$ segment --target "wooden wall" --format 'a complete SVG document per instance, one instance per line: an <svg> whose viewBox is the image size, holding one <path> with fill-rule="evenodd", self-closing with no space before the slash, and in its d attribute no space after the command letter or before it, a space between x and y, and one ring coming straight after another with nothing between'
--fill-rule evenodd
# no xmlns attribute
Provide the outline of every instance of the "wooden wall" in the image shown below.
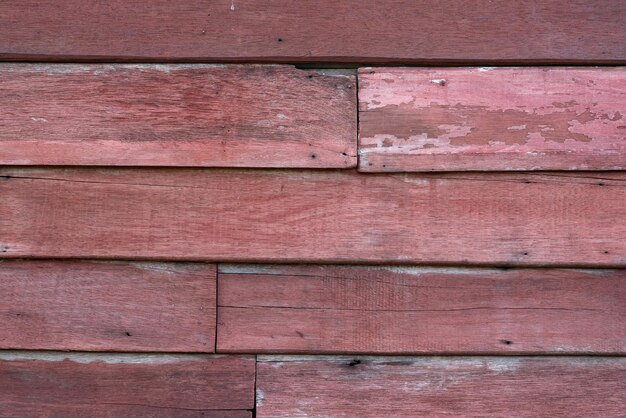
<svg viewBox="0 0 626 418"><path fill-rule="evenodd" d="M620 1L372 1L316 2L219 0L147 1L8 1L0 3L0 256L0 417L219 417L544 416L623 417L626 406L626 4Z"/></svg>

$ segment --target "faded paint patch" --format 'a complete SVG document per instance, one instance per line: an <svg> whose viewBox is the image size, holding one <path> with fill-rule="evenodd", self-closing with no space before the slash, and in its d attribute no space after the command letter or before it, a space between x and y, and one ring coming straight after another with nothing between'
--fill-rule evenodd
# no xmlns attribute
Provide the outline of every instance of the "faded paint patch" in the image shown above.
<svg viewBox="0 0 626 418"><path fill-rule="evenodd" d="M576 111L583 112L589 105L600 108L598 114L617 110L624 111L623 105L626 94L618 85L622 81L617 71L568 68L499 68L484 67L475 70L462 68L450 69L407 69L400 71L389 71L379 70L372 75L367 71L360 71L360 99L365 102L376 99L382 103L379 107L409 103L416 98L416 107L423 106L427 101L442 105L470 104L492 110L500 110L520 106L525 109L545 110L551 112L550 102L560 102L570 109L573 103L578 102ZM446 89L440 89L429 80L446 79L449 83ZM575 83L576 90L572 90L572 77L576 74L581 81ZM493 71L488 78L482 73ZM382 81L391 79L396 82L392 83ZM593 85L584 81L594 81Z"/></svg>
<svg viewBox="0 0 626 418"><path fill-rule="evenodd" d="M407 173L408 174L401 175L397 175L393 176L394 178L399 180L405 183L410 184L421 186L426 186L430 185L432 180L420 178L418 178Z"/></svg>
<svg viewBox="0 0 626 418"><path fill-rule="evenodd" d="M203 263L199 262L195 263L155 262L127 262L126 264L145 270L162 273L172 274L185 273L197 271L205 271L211 267L211 263ZM92 261L96 263L121 263L114 261Z"/></svg>
<svg viewBox="0 0 626 418"><path fill-rule="evenodd" d="M262 389L257 387L256 390L256 407L260 407L263 406L265 398L265 394L263 390Z"/></svg>
<svg viewBox="0 0 626 418"><path fill-rule="evenodd" d="M412 267L390 266L374 266L370 267L363 267L369 270L383 270L395 273L412 275L417 277L426 274L464 275L463 276L471 275L490 274L500 274L503 272L499 269L479 268L469 268L447 267Z"/></svg>
<svg viewBox="0 0 626 418"><path fill-rule="evenodd" d="M485 361L486 367L491 371L498 373L514 372L518 370L521 364L520 360L516 358L505 358L501 359L493 358Z"/></svg>
<svg viewBox="0 0 626 418"><path fill-rule="evenodd" d="M402 391L410 393L414 392L418 392L428 388L431 386L431 382L427 381L419 381L415 382L404 382L403 384Z"/></svg>
<svg viewBox="0 0 626 418"><path fill-rule="evenodd" d="M275 122L268 120L260 120L256 122L255 125L260 127L267 128L271 127L275 125Z"/></svg>
<svg viewBox="0 0 626 418"><path fill-rule="evenodd" d="M27 72L38 73L42 73L53 76L58 75L76 74L89 73L95 75L100 75L115 71L134 69L144 71L156 71L166 73L178 70L217 68L225 67L229 64L95 64L91 65L83 64L2 64L0 67L0 73L9 73L16 72L23 73Z"/></svg>
<svg viewBox="0 0 626 418"><path fill-rule="evenodd" d="M307 69L301 71L313 72L323 76L338 77L354 79L356 75L356 70L352 69L334 69L330 68L328 69Z"/></svg>
<svg viewBox="0 0 626 418"><path fill-rule="evenodd" d="M570 346L560 345L552 348L553 352L564 353L582 353L597 354L597 347L585 346ZM625 346L623 346L620 351L623 351Z"/></svg>
<svg viewBox="0 0 626 418"><path fill-rule="evenodd" d="M140 354L118 353L113 354L93 353L71 353L55 352L13 351L7 351L5 352L0 352L0 360L5 361L20 361L29 360L58 362L67 360L73 362L85 364L99 362L110 364L163 364L193 361L203 361L209 359L221 358L226 356L220 355L192 354Z"/></svg>
<svg viewBox="0 0 626 418"><path fill-rule="evenodd" d="M218 272L225 274L257 274L270 273L282 267L280 265L262 264L224 264L220 263L218 266Z"/></svg>
<svg viewBox="0 0 626 418"><path fill-rule="evenodd" d="M364 364L375 366L381 366L395 364L402 366L424 368L434 368L438 369L442 368L459 369L460 367L481 368L487 367L496 371L511 370L522 367L524 361L537 359L532 356L509 357L491 356L474 357L468 356L360 356L359 354L358 359ZM355 359L355 356L337 355L257 355L257 361L265 363L280 362L286 363L293 362L329 362L338 363L343 366Z"/></svg>
<svg viewBox="0 0 626 418"><path fill-rule="evenodd" d="M328 269L341 269L343 268L353 270L377 271L382 270L400 274L406 274L416 276L427 274L466 275L479 275L502 274L502 270L495 268L473 267L464 268L462 267L433 267L411 266L375 265L357 265L353 264L325 265L301 264L296 266L273 264L218 264L218 270L220 274L250 274L279 275L302 274L304 271L307 275L323 277L328 271ZM603 274L610 274L614 270L602 270Z"/></svg>
<svg viewBox="0 0 626 418"><path fill-rule="evenodd" d="M626 148L623 138L618 139L617 133L610 127L617 114L597 114L588 110L581 113L571 110L561 110L547 114L530 113L522 110L509 109L500 111L490 111L481 107L463 106L443 106L431 103L428 107L415 109L413 105L390 105L372 112L368 112L362 115L361 145L364 153L387 153L418 154L484 152L495 153L500 152L553 151L594 151L606 146L607 140L612 140L616 147ZM598 134L601 132L613 132L603 136Z"/></svg>
<svg viewBox="0 0 626 418"><path fill-rule="evenodd" d="M361 113L360 124L361 164L376 163L378 171L387 160L392 164L383 170L396 171L407 171L386 157L393 155L446 155L457 154L476 155L478 159L501 153L517 154L521 157L528 156L530 165L538 169L565 154L573 155L567 161L568 168L586 168L586 162L572 160L574 153L594 155L618 155L626 152L623 130L626 98L623 74L607 69L559 68L504 68L483 67L472 69L364 69L359 71L361 79L359 93ZM423 160L415 164L422 169L427 166ZM446 81L446 88L440 88L442 80Z"/></svg>

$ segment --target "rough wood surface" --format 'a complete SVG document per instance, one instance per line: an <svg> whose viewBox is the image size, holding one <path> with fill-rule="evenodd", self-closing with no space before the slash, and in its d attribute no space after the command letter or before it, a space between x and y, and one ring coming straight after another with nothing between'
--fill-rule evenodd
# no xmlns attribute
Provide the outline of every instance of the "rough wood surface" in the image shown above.
<svg viewBox="0 0 626 418"><path fill-rule="evenodd" d="M2 324L0 328L0 349L38 349L127 351L213 352L215 345L215 298L216 276L214 265L202 264L150 263L47 261L18 261L0 262L0 316Z"/></svg>
<svg viewBox="0 0 626 418"><path fill-rule="evenodd" d="M256 167L319 167L343 168L356 166L356 96L355 77L351 75L299 70L291 66L137 65L76 65L2 64L0 72L0 164L23 165L86 165Z"/></svg>
<svg viewBox="0 0 626 418"><path fill-rule="evenodd" d="M55 418L82 418L86 417L101 418L117 418L121 417L146 418L252 418L252 411L244 410L219 410L197 409L185 409L178 407L152 407L148 405L107 405L103 408L86 405L72 405L68 406L50 405L18 405L12 404L6 406L4 411L0 408L0 417L7 418L39 416Z"/></svg>
<svg viewBox="0 0 626 418"><path fill-rule="evenodd" d="M386 416L405 417L476 416L501 417L505 416L528 417L623 417L626 400L626 358L542 357L500 358L495 357L469 358L413 358L409 357L347 358L326 358L268 357L262 356L257 366L257 417L381 417Z"/></svg>
<svg viewBox="0 0 626 418"><path fill-rule="evenodd" d="M469 264L510 265L626 266L626 173L528 173L364 175L345 171L240 170L194 169L0 168L0 257L77 257L269 262L304 262Z"/></svg>
<svg viewBox="0 0 626 418"><path fill-rule="evenodd" d="M278 353L479 354L543 354L626 354L626 270L525 270L446 269L310 266L220 265L219 275L217 351L221 352Z"/></svg>
<svg viewBox="0 0 626 418"><path fill-rule="evenodd" d="M255 361L254 357L218 357L202 355L140 355L112 354L92 355L49 353L29 354L5 352L0 354L0 416L109 417L129 416L152 417L170 416L230 418L251 416L245 411L229 411L252 409L254 401Z"/></svg>
<svg viewBox="0 0 626 418"><path fill-rule="evenodd" d="M0 59L27 60L151 60L299 62L386 63L437 63L496 62L551 63L576 62L614 63L626 61L626 7L622 0L518 0L395 0L295 1L233 0L138 0L134 1L110 0L105 3L95 0L5 0L0 5Z"/></svg>
<svg viewBox="0 0 626 418"><path fill-rule="evenodd" d="M612 68L554 68L364 68L359 70L360 144L360 171L380 171L541 170L626 170L626 67Z"/></svg>

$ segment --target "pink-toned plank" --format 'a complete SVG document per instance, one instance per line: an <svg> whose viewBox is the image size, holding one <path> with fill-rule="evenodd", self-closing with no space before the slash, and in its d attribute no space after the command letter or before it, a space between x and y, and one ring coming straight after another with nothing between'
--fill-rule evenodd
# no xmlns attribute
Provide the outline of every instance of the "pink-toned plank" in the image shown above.
<svg viewBox="0 0 626 418"><path fill-rule="evenodd" d="M218 357L202 355L171 355L81 354L4 352L0 354L0 416L57 416L62 417L167 416L231 418L249 416L246 411L228 411L252 409L254 401L255 361L254 357Z"/></svg>
<svg viewBox="0 0 626 418"><path fill-rule="evenodd" d="M13 403L5 406L5 412L0 405L0 417L23 417L40 416L58 418L82 418L86 417L101 418L117 418L121 417L146 418L252 418L252 411L244 410L220 410L198 409L184 409L180 407L156 407L149 405L108 405L96 408L90 405L73 405L67 406L53 405L27 405L21 404L17 405Z"/></svg>
<svg viewBox="0 0 626 418"><path fill-rule="evenodd" d="M440 174L364 175L347 171L233 170L179 169L21 168L0 168L0 257L77 257L205 260L210 261L392 263L602 266L626 266L626 172L589 174L585 173Z"/></svg>
<svg viewBox="0 0 626 418"><path fill-rule="evenodd" d="M417 358L411 357L333 358L261 356L257 368L257 417L292 417L296 416L337 417L351 416L366 417L423 417L462 416L501 417L505 416L532 417L575 416L580 417L622 417L626 400L626 358L544 357L500 358L496 357L469 357Z"/></svg>
<svg viewBox="0 0 626 418"><path fill-rule="evenodd" d="M282 353L359 353L404 354L429 353L515 354L526 353L626 354L626 270L537 270L435 269L387 267L277 266L221 265L218 275L218 352Z"/></svg>
<svg viewBox="0 0 626 418"><path fill-rule="evenodd" d="M448 0L322 0L301 2L290 0L222 0L218 1L200 0L107 0L105 4L98 0L5 0L0 3L0 59L33 60L157 60L224 61L382 63L467 62L559 62L626 62L626 8L622 0Z"/></svg>
<svg viewBox="0 0 626 418"><path fill-rule="evenodd" d="M0 70L0 164L25 165L106 165L248 167L323 167L342 168L356 166L356 98L355 77L350 75L299 70L291 66L137 65L63 65L3 64Z"/></svg>
<svg viewBox="0 0 626 418"><path fill-rule="evenodd" d="M626 67L612 68L556 68L364 68L359 70L360 144L360 171L382 171L531 170L626 170Z"/></svg>
<svg viewBox="0 0 626 418"><path fill-rule="evenodd" d="M216 274L214 265L200 264L101 262L47 261L17 261L0 262L0 316L2 324L0 328L0 349L39 349L133 351L212 352L215 345L215 300Z"/></svg>

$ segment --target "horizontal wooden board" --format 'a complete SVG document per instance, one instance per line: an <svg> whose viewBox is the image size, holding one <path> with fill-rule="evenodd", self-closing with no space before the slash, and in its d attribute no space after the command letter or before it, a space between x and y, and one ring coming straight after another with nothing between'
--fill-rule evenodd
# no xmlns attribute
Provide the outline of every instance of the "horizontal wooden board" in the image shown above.
<svg viewBox="0 0 626 418"><path fill-rule="evenodd" d="M25 165L102 165L157 166L258 167L288 167L343 168L356 166L356 96L355 77L348 74L298 70L291 66L225 65L76 65L2 64L0 72L0 164Z"/></svg>
<svg viewBox="0 0 626 418"><path fill-rule="evenodd" d="M398 171L581 170L626 170L626 67L610 68L554 68L364 68L359 70L360 144L360 170L373 172Z"/></svg>
<svg viewBox="0 0 626 418"><path fill-rule="evenodd" d="M220 357L201 355L149 355L103 354L94 355L51 353L7 353L0 353L0 416L114 417L118 416L149 417L169 417L173 416L192 417L236 418L250 416L247 411L230 411L252 409L254 401L255 361L254 357Z"/></svg>
<svg viewBox="0 0 626 418"><path fill-rule="evenodd" d="M169 418L173 417L180 418L252 418L252 411L244 410L227 410L185 409L178 407L152 407L149 405L107 405L104 409L98 408L88 405L53 406L47 405L44 406L35 404L31 405L27 405L21 404L17 406L13 404L5 407L7 411L3 417L39 416L38 414L46 417L63 418L81 418L85 417L104 418L130 417L135 418ZM0 415L4 412L0 405Z"/></svg>
<svg viewBox="0 0 626 418"><path fill-rule="evenodd" d="M319 1L309 2L249 0L183 0L174 2L166 0L107 1L105 5L96 0L4 0L0 6L0 59L25 60L151 60L301 62L379 63L521 62L545 63L580 62L613 63L626 61L625 27L626 9L622 1L542 0L423 0L388 0L383 2L372 0Z"/></svg>
<svg viewBox="0 0 626 418"><path fill-rule="evenodd" d="M5 261L0 264L0 316L2 324L0 328L0 349L39 349L125 351L213 352L215 347L215 302L216 274L214 265L202 264L47 261Z"/></svg>
<svg viewBox="0 0 626 418"><path fill-rule="evenodd" d="M292 417L296 416L335 417L345 416L376 417L390 416L397 417L488 416L546 417L563 416L592 417L622 417L626 402L626 358L544 357L500 358L496 357L459 358L455 357L436 358L394 357L355 358L311 357L270 357L262 356L257 366L257 417Z"/></svg>
<svg viewBox="0 0 626 418"><path fill-rule="evenodd" d="M474 265L626 266L626 173L442 174L363 175L345 171L237 170L190 169L6 168L0 170L0 257L77 257L272 262L416 263Z"/></svg>
<svg viewBox="0 0 626 418"><path fill-rule="evenodd" d="M513 270L400 268L396 267L275 266L221 265L219 275L217 351L222 352L279 353L476 354L564 354L626 354L626 270L584 270L529 269Z"/></svg>

